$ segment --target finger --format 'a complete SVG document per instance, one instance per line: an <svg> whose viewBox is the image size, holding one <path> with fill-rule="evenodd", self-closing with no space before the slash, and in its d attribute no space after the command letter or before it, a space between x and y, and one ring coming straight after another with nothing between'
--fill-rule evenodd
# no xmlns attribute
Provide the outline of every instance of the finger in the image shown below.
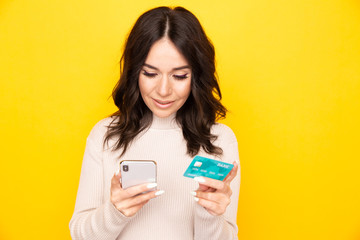
<svg viewBox="0 0 360 240"><path fill-rule="evenodd" d="M230 195L222 193L214 192L202 192L199 191L191 193L195 196L195 197L207 200L218 203L219 204L226 205L226 206L230 203L230 199L231 193Z"/></svg>
<svg viewBox="0 0 360 240"><path fill-rule="evenodd" d="M121 188L120 180L121 176L121 175L120 171L119 173L115 173L111 180L111 188Z"/></svg>
<svg viewBox="0 0 360 240"><path fill-rule="evenodd" d="M228 175L224 180L224 182L230 183L236 176L237 174L238 169L238 165L234 160L234 166L230 173Z"/></svg>
<svg viewBox="0 0 360 240"><path fill-rule="evenodd" d="M124 192L127 196L128 198L131 197L135 196L142 193L150 191L154 191L156 189L157 185L157 183L145 183L143 184L142 184L130 187L124 190Z"/></svg>
<svg viewBox="0 0 360 240"><path fill-rule="evenodd" d="M221 215L225 212L226 208L226 206L222 205L212 201L206 200L208 199L195 198L198 204L205 208L210 214L217 216Z"/></svg>
<svg viewBox="0 0 360 240"><path fill-rule="evenodd" d="M222 181L205 177L195 177L194 180L198 182L199 182L199 184L205 185L205 186L219 190L224 189L225 187L225 183Z"/></svg>
<svg viewBox="0 0 360 240"><path fill-rule="evenodd" d="M134 207L138 205L144 204L149 201L149 200L161 195L165 192L161 190L159 191L153 191L135 196L130 198L124 199L115 204L116 206L119 210L123 210L128 209Z"/></svg>
<svg viewBox="0 0 360 240"><path fill-rule="evenodd" d="M137 185L126 189L118 188L112 188L111 191L111 201L114 203L126 200L135 196L155 190L157 185L156 183L144 183L146 184Z"/></svg>
<svg viewBox="0 0 360 240"><path fill-rule="evenodd" d="M208 192L214 192L217 190L215 189L202 184L199 184L199 189L198 187L197 191Z"/></svg>
<svg viewBox="0 0 360 240"><path fill-rule="evenodd" d="M211 189L211 188L207 186L200 183L199 182L199 186L197 190L200 191L204 191L204 192L210 189Z"/></svg>

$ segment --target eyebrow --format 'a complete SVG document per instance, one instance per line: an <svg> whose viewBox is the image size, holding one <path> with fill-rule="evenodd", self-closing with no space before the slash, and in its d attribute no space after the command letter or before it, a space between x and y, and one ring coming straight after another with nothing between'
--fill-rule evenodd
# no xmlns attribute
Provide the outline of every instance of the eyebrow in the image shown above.
<svg viewBox="0 0 360 240"><path fill-rule="evenodd" d="M179 70L186 69L186 68L190 69L190 66L188 65L183 66L174 68L172 69L174 70ZM156 70L160 70L159 69L153 66L146 63L144 63L144 67L145 66L152 69Z"/></svg>

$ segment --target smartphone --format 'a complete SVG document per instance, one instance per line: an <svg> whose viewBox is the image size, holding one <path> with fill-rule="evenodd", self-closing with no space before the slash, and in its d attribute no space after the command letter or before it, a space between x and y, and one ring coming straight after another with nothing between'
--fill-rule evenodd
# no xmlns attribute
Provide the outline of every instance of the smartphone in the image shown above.
<svg viewBox="0 0 360 240"><path fill-rule="evenodd" d="M155 161L151 160L122 160L120 163L121 180L122 188L124 189L137 185L145 183L156 183L157 173L157 166Z"/></svg>

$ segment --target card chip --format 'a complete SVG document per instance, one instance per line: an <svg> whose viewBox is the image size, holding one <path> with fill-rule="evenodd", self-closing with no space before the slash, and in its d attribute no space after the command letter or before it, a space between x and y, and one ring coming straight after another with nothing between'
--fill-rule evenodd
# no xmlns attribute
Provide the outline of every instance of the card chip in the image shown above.
<svg viewBox="0 0 360 240"><path fill-rule="evenodd" d="M200 167L202 164L202 162L198 161L196 161L194 165L196 167Z"/></svg>

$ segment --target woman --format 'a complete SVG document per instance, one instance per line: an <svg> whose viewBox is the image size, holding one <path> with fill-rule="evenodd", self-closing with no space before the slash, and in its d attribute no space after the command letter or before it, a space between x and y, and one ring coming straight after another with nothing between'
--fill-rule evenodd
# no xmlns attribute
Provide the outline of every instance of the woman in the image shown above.
<svg viewBox="0 0 360 240"><path fill-rule="evenodd" d="M111 116L98 122L91 131L87 139L74 214L70 222L70 228L73 239L170 239L174 240L195 239L237 239L236 219L240 179L238 168L238 151L236 138L231 129L222 124L215 123L216 119L225 117L226 109L220 102L221 94L215 73L214 50L196 17L184 8L159 7L151 10L140 16L129 35L121 61L122 67L121 77L113 92L114 101L119 110ZM120 182L119 161L124 160L156 160L158 169L157 182L158 190L148 191L155 184L145 184L123 189ZM182 176L195 154L235 164L225 181L221 181L203 177L192 179Z"/></svg>

